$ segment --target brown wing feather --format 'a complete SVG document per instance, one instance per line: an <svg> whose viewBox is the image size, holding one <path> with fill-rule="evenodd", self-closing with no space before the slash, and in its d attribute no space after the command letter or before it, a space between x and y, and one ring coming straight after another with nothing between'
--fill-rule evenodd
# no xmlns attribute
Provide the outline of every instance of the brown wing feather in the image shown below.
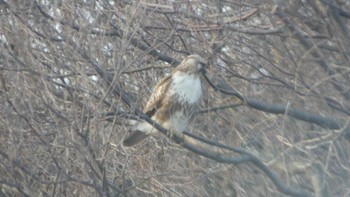
<svg viewBox="0 0 350 197"><path fill-rule="evenodd" d="M152 117L156 112L156 110L160 108L165 94L168 89L171 82L171 75L170 75L161 79L156 85L144 109L144 112L150 117Z"/></svg>
<svg viewBox="0 0 350 197"><path fill-rule="evenodd" d="M163 103L163 99L166 92L167 91L171 81L171 76L167 76L167 77L162 78L156 85L144 109L144 113L145 113L150 117L151 117L156 113L158 109L162 107ZM123 141L124 146L129 147L134 145L138 143L147 137L148 135L141 131L137 130L133 130L129 136Z"/></svg>

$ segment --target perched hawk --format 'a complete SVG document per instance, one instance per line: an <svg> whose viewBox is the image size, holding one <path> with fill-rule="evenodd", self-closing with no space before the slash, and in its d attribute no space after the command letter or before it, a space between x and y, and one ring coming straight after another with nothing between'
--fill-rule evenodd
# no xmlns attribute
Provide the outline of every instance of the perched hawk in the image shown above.
<svg viewBox="0 0 350 197"><path fill-rule="evenodd" d="M199 104L202 92L200 77L200 73L205 72L206 67L206 63L204 59L198 55L191 55L186 58L174 69L170 75L163 78L157 83L143 111L153 120L171 132L175 132L180 133L184 131L193 118ZM150 134L157 132L155 128L145 121L140 121L132 127L130 136L124 140L124 146L132 146L144 139Z"/></svg>

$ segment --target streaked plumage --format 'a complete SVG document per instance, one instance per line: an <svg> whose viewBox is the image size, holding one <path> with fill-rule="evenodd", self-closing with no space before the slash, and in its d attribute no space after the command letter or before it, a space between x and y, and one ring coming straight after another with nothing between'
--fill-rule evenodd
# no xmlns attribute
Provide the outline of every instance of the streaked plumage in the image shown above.
<svg viewBox="0 0 350 197"><path fill-rule="evenodd" d="M172 132L183 132L187 127L193 118L194 114L198 107L202 92L200 77L200 74L205 71L206 63L204 59L198 55L191 55L186 58L174 69L170 75L163 78L157 83L143 111L156 122ZM141 121L132 127L130 136L124 140L124 146L133 146L145 138L150 134L157 132L151 125L144 121Z"/></svg>

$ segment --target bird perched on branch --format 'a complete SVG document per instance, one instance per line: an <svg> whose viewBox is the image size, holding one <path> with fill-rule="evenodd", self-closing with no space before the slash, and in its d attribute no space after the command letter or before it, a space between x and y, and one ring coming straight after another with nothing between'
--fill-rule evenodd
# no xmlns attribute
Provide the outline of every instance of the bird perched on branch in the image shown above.
<svg viewBox="0 0 350 197"><path fill-rule="evenodd" d="M153 120L172 133L182 133L187 127L193 118L195 113L198 108L202 92L200 76L206 69L206 62L200 55L190 55L183 60L171 73L170 75L163 78L157 83L144 109L144 113L148 115ZM142 120L136 123L131 129L131 134L123 142L124 146L133 146L141 141L151 134L157 132L155 128L147 122Z"/></svg>

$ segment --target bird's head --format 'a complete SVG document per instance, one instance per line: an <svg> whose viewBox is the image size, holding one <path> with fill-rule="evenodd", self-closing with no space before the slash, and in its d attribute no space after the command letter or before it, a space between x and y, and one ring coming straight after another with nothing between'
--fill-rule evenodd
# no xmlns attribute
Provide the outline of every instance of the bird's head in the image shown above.
<svg viewBox="0 0 350 197"><path fill-rule="evenodd" d="M176 67L176 70L181 72L185 72L193 74L198 74L205 73L207 68L207 63L204 58L196 54L186 57L181 63L181 64Z"/></svg>

